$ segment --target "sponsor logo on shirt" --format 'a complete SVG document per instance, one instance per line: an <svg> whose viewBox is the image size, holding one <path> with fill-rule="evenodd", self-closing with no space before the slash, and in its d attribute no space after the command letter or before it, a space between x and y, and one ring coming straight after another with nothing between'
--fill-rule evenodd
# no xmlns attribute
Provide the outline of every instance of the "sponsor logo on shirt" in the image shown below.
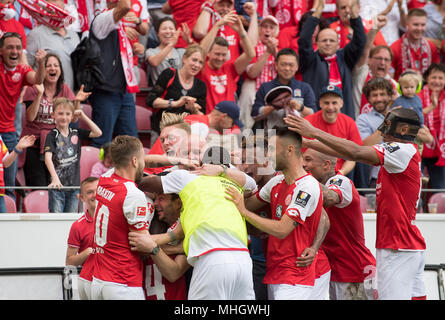
<svg viewBox="0 0 445 320"><path fill-rule="evenodd" d="M147 212L147 207L137 207L137 216L145 216Z"/></svg>
<svg viewBox="0 0 445 320"><path fill-rule="evenodd" d="M295 200L295 204L296 204L304 208L307 204L311 196L311 195L304 191L300 190Z"/></svg>
<svg viewBox="0 0 445 320"><path fill-rule="evenodd" d="M341 186L343 179L338 178L334 178L330 180L329 184L338 185L336 186Z"/></svg>
<svg viewBox="0 0 445 320"><path fill-rule="evenodd" d="M13 74L11 78L13 82L19 82L21 79L21 74L18 72L17 72Z"/></svg>
<svg viewBox="0 0 445 320"><path fill-rule="evenodd" d="M299 217L299 213L298 210L294 209L291 209L286 212L291 216L295 217Z"/></svg>
<svg viewBox="0 0 445 320"><path fill-rule="evenodd" d="M212 87L213 85L216 92L216 93L221 94L225 93L227 84L227 75L225 74L223 75L217 76L211 75L210 80Z"/></svg>
<svg viewBox="0 0 445 320"><path fill-rule="evenodd" d="M392 153L400 149L400 146L397 144L393 142L389 143L385 143L384 146L387 151L391 153Z"/></svg>

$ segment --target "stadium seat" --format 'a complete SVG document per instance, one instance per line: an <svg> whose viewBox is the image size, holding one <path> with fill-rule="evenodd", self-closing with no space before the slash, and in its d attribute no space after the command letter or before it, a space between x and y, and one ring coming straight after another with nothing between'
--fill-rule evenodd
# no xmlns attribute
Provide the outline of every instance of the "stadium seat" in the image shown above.
<svg viewBox="0 0 445 320"><path fill-rule="evenodd" d="M17 213L17 209L15 201L9 196L5 194L4 197L4 199L6 207L7 213Z"/></svg>
<svg viewBox="0 0 445 320"><path fill-rule="evenodd" d="M151 127L151 120L150 120L152 113L149 109L139 105L136 105L136 121L138 134L140 139L144 146L144 147L149 148L151 147L151 136L152 132Z"/></svg>
<svg viewBox="0 0 445 320"><path fill-rule="evenodd" d="M365 196L361 195L360 196L360 206L362 213L366 213L367 211L367 198Z"/></svg>
<svg viewBox="0 0 445 320"><path fill-rule="evenodd" d="M438 204L437 209L437 213L445 213L445 192L440 192L434 194L429 198L428 203L436 203Z"/></svg>
<svg viewBox="0 0 445 320"><path fill-rule="evenodd" d="M87 104L81 104L81 107L87 117L88 116L91 120L92 116L92 109L91 105ZM80 120L79 123L79 127L85 129L90 130L90 129L86 123L82 120Z"/></svg>
<svg viewBox="0 0 445 320"><path fill-rule="evenodd" d="M48 191L46 190L36 190L31 192L24 197L23 204L23 212L26 213L47 213L49 212L48 205Z"/></svg>
<svg viewBox="0 0 445 320"><path fill-rule="evenodd" d="M101 149L90 146L82 146L81 152L80 165L80 181L82 181L86 178L90 176L91 170L93 166L96 162L100 161L99 154L100 154L100 150Z"/></svg>

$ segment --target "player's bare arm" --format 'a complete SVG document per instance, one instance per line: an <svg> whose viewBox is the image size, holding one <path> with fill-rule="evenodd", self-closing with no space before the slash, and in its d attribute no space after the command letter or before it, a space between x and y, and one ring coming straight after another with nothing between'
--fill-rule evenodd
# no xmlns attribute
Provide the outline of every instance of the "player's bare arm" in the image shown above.
<svg viewBox="0 0 445 320"><path fill-rule="evenodd" d="M227 194L226 199L233 201L237 207L242 216L250 223L255 227L282 240L290 234L298 224L289 217L284 214L280 220L274 220L266 218L261 217L253 212L246 209L242 195L233 187L229 187L225 190Z"/></svg>
<svg viewBox="0 0 445 320"><path fill-rule="evenodd" d="M329 218L326 212L323 207L322 213L315 237L311 246L304 249L300 257L297 258L296 265L299 267L306 267L310 265L314 260L317 253L330 227L330 223Z"/></svg>
<svg viewBox="0 0 445 320"><path fill-rule="evenodd" d="M141 182L139 183L138 188L145 192L159 193L163 193L163 190L161 177L155 175L151 175L146 177L142 178Z"/></svg>
<svg viewBox="0 0 445 320"><path fill-rule="evenodd" d="M334 191L330 189L326 186L322 184L320 184L321 186L323 197L323 207L330 207L332 206L340 203L340 196Z"/></svg>
<svg viewBox="0 0 445 320"><path fill-rule="evenodd" d="M92 248L90 247L79 253L79 248L68 246L66 254L66 265L79 266L83 264L84 262L92 252Z"/></svg>
<svg viewBox="0 0 445 320"><path fill-rule="evenodd" d="M285 123L289 126L289 129L298 133L307 138L314 138L328 147L336 151L339 156L337 157L347 160L358 161L372 165L379 165L380 161L376 151L371 146L361 146L351 141L333 136L315 127L307 120L298 116L289 115L288 117L284 118ZM332 154L334 156L338 156L333 154Z"/></svg>

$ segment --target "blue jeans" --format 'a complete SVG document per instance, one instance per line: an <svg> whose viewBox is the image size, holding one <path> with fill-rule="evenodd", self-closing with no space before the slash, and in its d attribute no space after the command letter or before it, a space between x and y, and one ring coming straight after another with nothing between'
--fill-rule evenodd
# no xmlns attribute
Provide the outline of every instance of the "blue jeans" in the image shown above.
<svg viewBox="0 0 445 320"><path fill-rule="evenodd" d="M102 147L105 143L110 142L113 138L113 133L116 135L128 135L138 137L135 114L135 103L133 95L129 93L124 94L99 90L95 90L90 97L92 108L92 120L102 131L102 136L92 139L91 145L98 148Z"/></svg>
<svg viewBox="0 0 445 320"><path fill-rule="evenodd" d="M48 190L48 205L50 213L74 213L78 212L78 207L79 201L77 196L80 190L71 189L67 190Z"/></svg>
<svg viewBox="0 0 445 320"><path fill-rule="evenodd" d="M0 197L0 213L7 213L7 210L4 197L2 194Z"/></svg>
<svg viewBox="0 0 445 320"><path fill-rule="evenodd" d="M17 165L18 163L17 158L9 167L4 169L4 180L5 186L15 186L15 182L17 171ZM12 131L13 132L0 133L4 143L8 149L11 153L18 142L16 132ZM15 200L15 193L13 189L5 189L5 193L11 197Z"/></svg>

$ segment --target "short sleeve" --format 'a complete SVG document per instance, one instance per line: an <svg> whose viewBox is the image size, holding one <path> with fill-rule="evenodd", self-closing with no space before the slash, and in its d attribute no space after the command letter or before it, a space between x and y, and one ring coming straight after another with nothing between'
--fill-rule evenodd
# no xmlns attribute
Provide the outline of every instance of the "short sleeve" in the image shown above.
<svg viewBox="0 0 445 320"><path fill-rule="evenodd" d="M319 200L321 195L321 188L318 182L314 179L309 179L301 184L296 185L293 191L290 205L289 205L284 213L299 224L304 224L305 220L313 214L318 205Z"/></svg>
<svg viewBox="0 0 445 320"><path fill-rule="evenodd" d="M73 223L70 229L68 240L68 246L76 248L80 248L81 243L77 226L77 221Z"/></svg>
<svg viewBox="0 0 445 320"><path fill-rule="evenodd" d="M152 215L151 210L153 211L153 206L148 207L147 203L147 199L145 195L142 191L137 188L134 182L126 182L127 194L123 203L123 212L128 224L129 228L137 231L141 230L148 229L150 215Z"/></svg>
<svg viewBox="0 0 445 320"><path fill-rule="evenodd" d="M55 136L56 132L57 131L53 130L46 136L44 152L50 152L55 153L57 148L56 143Z"/></svg>
<svg viewBox="0 0 445 320"><path fill-rule="evenodd" d="M327 187L331 190L335 192L339 195L341 200L339 204L335 205L335 207L342 208L343 208L349 205L352 201L353 196L352 195L352 185L349 179L348 178L341 175L337 175L331 178L330 178L326 184Z"/></svg>
<svg viewBox="0 0 445 320"><path fill-rule="evenodd" d="M380 160L380 164L390 173L400 173L404 171L408 166L410 161L417 151L416 147L411 144L403 144L395 142L389 142L378 145L372 146L376 151L378 155Z"/></svg>
<svg viewBox="0 0 445 320"><path fill-rule="evenodd" d="M164 176L161 176L161 179L164 193L168 194L169 193L174 193L179 194L186 185L190 182L197 178L197 176L185 170L176 170Z"/></svg>
<svg viewBox="0 0 445 320"><path fill-rule="evenodd" d="M271 197L272 189L284 179L284 175L278 175L269 180L261 189L257 196L260 200L265 201L263 202L271 203Z"/></svg>

